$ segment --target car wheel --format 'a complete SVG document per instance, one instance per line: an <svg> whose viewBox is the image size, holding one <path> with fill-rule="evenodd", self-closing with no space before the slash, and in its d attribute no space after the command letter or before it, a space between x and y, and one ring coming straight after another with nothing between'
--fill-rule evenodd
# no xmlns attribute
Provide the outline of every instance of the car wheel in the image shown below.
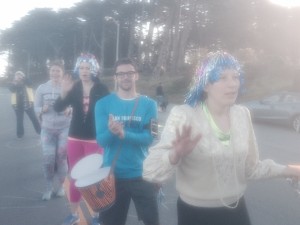
<svg viewBox="0 0 300 225"><path fill-rule="evenodd" d="M292 127L295 131L299 133L300 131L300 115L295 116L292 120Z"/></svg>

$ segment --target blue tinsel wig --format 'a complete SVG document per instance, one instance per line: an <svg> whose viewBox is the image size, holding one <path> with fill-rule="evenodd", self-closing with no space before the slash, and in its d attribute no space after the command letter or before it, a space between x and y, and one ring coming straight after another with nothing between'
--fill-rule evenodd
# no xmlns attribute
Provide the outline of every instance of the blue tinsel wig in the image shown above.
<svg viewBox="0 0 300 225"><path fill-rule="evenodd" d="M203 62L197 69L194 78L193 83L191 86L190 90L187 94L184 102L190 106L194 107L200 102L204 101L203 95L204 89L208 83L213 83L219 80L221 74L224 70L228 69L232 69L237 71L239 75L240 79L241 85L242 86L244 79L244 74L238 61L231 55L223 51L219 51L208 54L206 59Z"/></svg>
<svg viewBox="0 0 300 225"><path fill-rule="evenodd" d="M99 71L100 71L100 67L98 62L97 61L96 57L92 54L88 53L81 53L81 55L77 58L75 66L73 72L76 77L79 77L79 69L80 65L82 62L86 62L90 64L90 70L93 77L96 77Z"/></svg>

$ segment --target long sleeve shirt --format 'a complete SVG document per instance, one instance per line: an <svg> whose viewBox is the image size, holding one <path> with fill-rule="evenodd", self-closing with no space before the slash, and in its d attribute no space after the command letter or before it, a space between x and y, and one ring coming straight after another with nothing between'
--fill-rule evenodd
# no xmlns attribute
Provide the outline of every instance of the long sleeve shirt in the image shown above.
<svg viewBox="0 0 300 225"><path fill-rule="evenodd" d="M35 99L34 106L35 112L41 119L41 126L42 128L53 129L60 129L64 128L69 127L71 118L70 116L66 116L63 112L56 112L53 107L54 103L61 93L61 86L59 85L54 85L52 81L49 81L45 83L40 85L37 89L35 95ZM48 106L48 110L46 112L42 112L43 106L44 106L46 105Z"/></svg>
<svg viewBox="0 0 300 225"><path fill-rule="evenodd" d="M193 108L187 105L181 106L175 106L171 111L162 133L160 142L149 149L149 155L144 162L144 167L143 175L144 179L154 182L162 182L171 177L174 172L176 173L176 187L182 200L191 205L201 207L215 207L228 206L238 201L244 193L249 179L261 179L281 176L285 167L276 163L272 160L260 160L255 136L251 120L250 114L247 108L237 105L232 106L230 110L230 142L228 146L224 145L217 137L213 131L203 112L201 107L197 107ZM183 125L190 125L192 128L192 137L201 132L202 136L192 152L180 160L176 165L172 165L169 160L169 153L172 149L172 141L176 139L176 128L181 130Z"/></svg>
<svg viewBox="0 0 300 225"><path fill-rule="evenodd" d="M96 137L94 113L96 101L105 96L109 93L108 89L105 85L98 81L96 81L91 89L89 97L89 103L88 108L86 113L84 109L83 88L81 81L77 81L73 87L63 100L60 96L55 102L54 107L54 111L60 112L64 111L68 106L72 106L72 116L71 123L69 131L69 137L84 140L95 140Z"/></svg>
<svg viewBox="0 0 300 225"><path fill-rule="evenodd" d="M145 96L140 96L134 99L128 100L122 99L113 93L103 98L97 102L95 110L96 130L97 135L96 137L97 141L104 149L104 159L103 166L111 166L117 151L120 149L120 154L116 162L116 167L114 168L115 174L117 178L136 178L142 176L143 161L148 154L148 148L153 140L150 129L151 120L157 118L157 109L155 101ZM108 125L109 114L113 115L115 120L123 123L125 136L121 139L109 130Z"/></svg>

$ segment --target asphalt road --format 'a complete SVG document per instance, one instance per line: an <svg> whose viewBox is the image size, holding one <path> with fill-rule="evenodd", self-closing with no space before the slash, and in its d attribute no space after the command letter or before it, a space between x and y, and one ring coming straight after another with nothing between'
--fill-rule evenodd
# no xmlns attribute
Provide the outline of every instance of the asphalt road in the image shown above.
<svg viewBox="0 0 300 225"><path fill-rule="evenodd" d="M25 135L23 139L17 139L15 133L15 116L10 104L10 97L9 93L6 89L0 88L0 141L1 145L0 152L0 225L59 225L68 213L68 201L64 198L55 198L46 202L41 200L41 196L45 186L42 169L41 147L38 135L34 133L33 127L25 115ZM296 225L300 224L300 199L285 180L273 180L254 182L250 183L245 195L247 204L253 225ZM254 124L262 159L271 158L281 163L300 163L300 134L296 134L291 129L265 124ZM177 194L174 187L174 179L164 183L164 190L166 197L165 205L160 207L160 216L162 225L175 225L177 220L176 217L176 206ZM83 200L81 203L81 221L80 225L88 224L90 216L90 211ZM131 207L126 225L134 225L143 224L138 222L134 207ZM160 113L158 118L163 122L168 113Z"/></svg>

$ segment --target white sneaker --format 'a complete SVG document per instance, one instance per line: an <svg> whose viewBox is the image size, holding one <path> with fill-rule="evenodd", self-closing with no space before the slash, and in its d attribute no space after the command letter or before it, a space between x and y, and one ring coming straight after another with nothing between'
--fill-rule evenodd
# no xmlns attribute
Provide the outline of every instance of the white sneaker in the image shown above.
<svg viewBox="0 0 300 225"><path fill-rule="evenodd" d="M52 195L52 191L49 191L45 192L42 196L42 200L47 201L51 199Z"/></svg>
<svg viewBox="0 0 300 225"><path fill-rule="evenodd" d="M62 197L65 196L65 192L63 187L61 187L57 190L59 191L56 191L55 195L58 197Z"/></svg>

